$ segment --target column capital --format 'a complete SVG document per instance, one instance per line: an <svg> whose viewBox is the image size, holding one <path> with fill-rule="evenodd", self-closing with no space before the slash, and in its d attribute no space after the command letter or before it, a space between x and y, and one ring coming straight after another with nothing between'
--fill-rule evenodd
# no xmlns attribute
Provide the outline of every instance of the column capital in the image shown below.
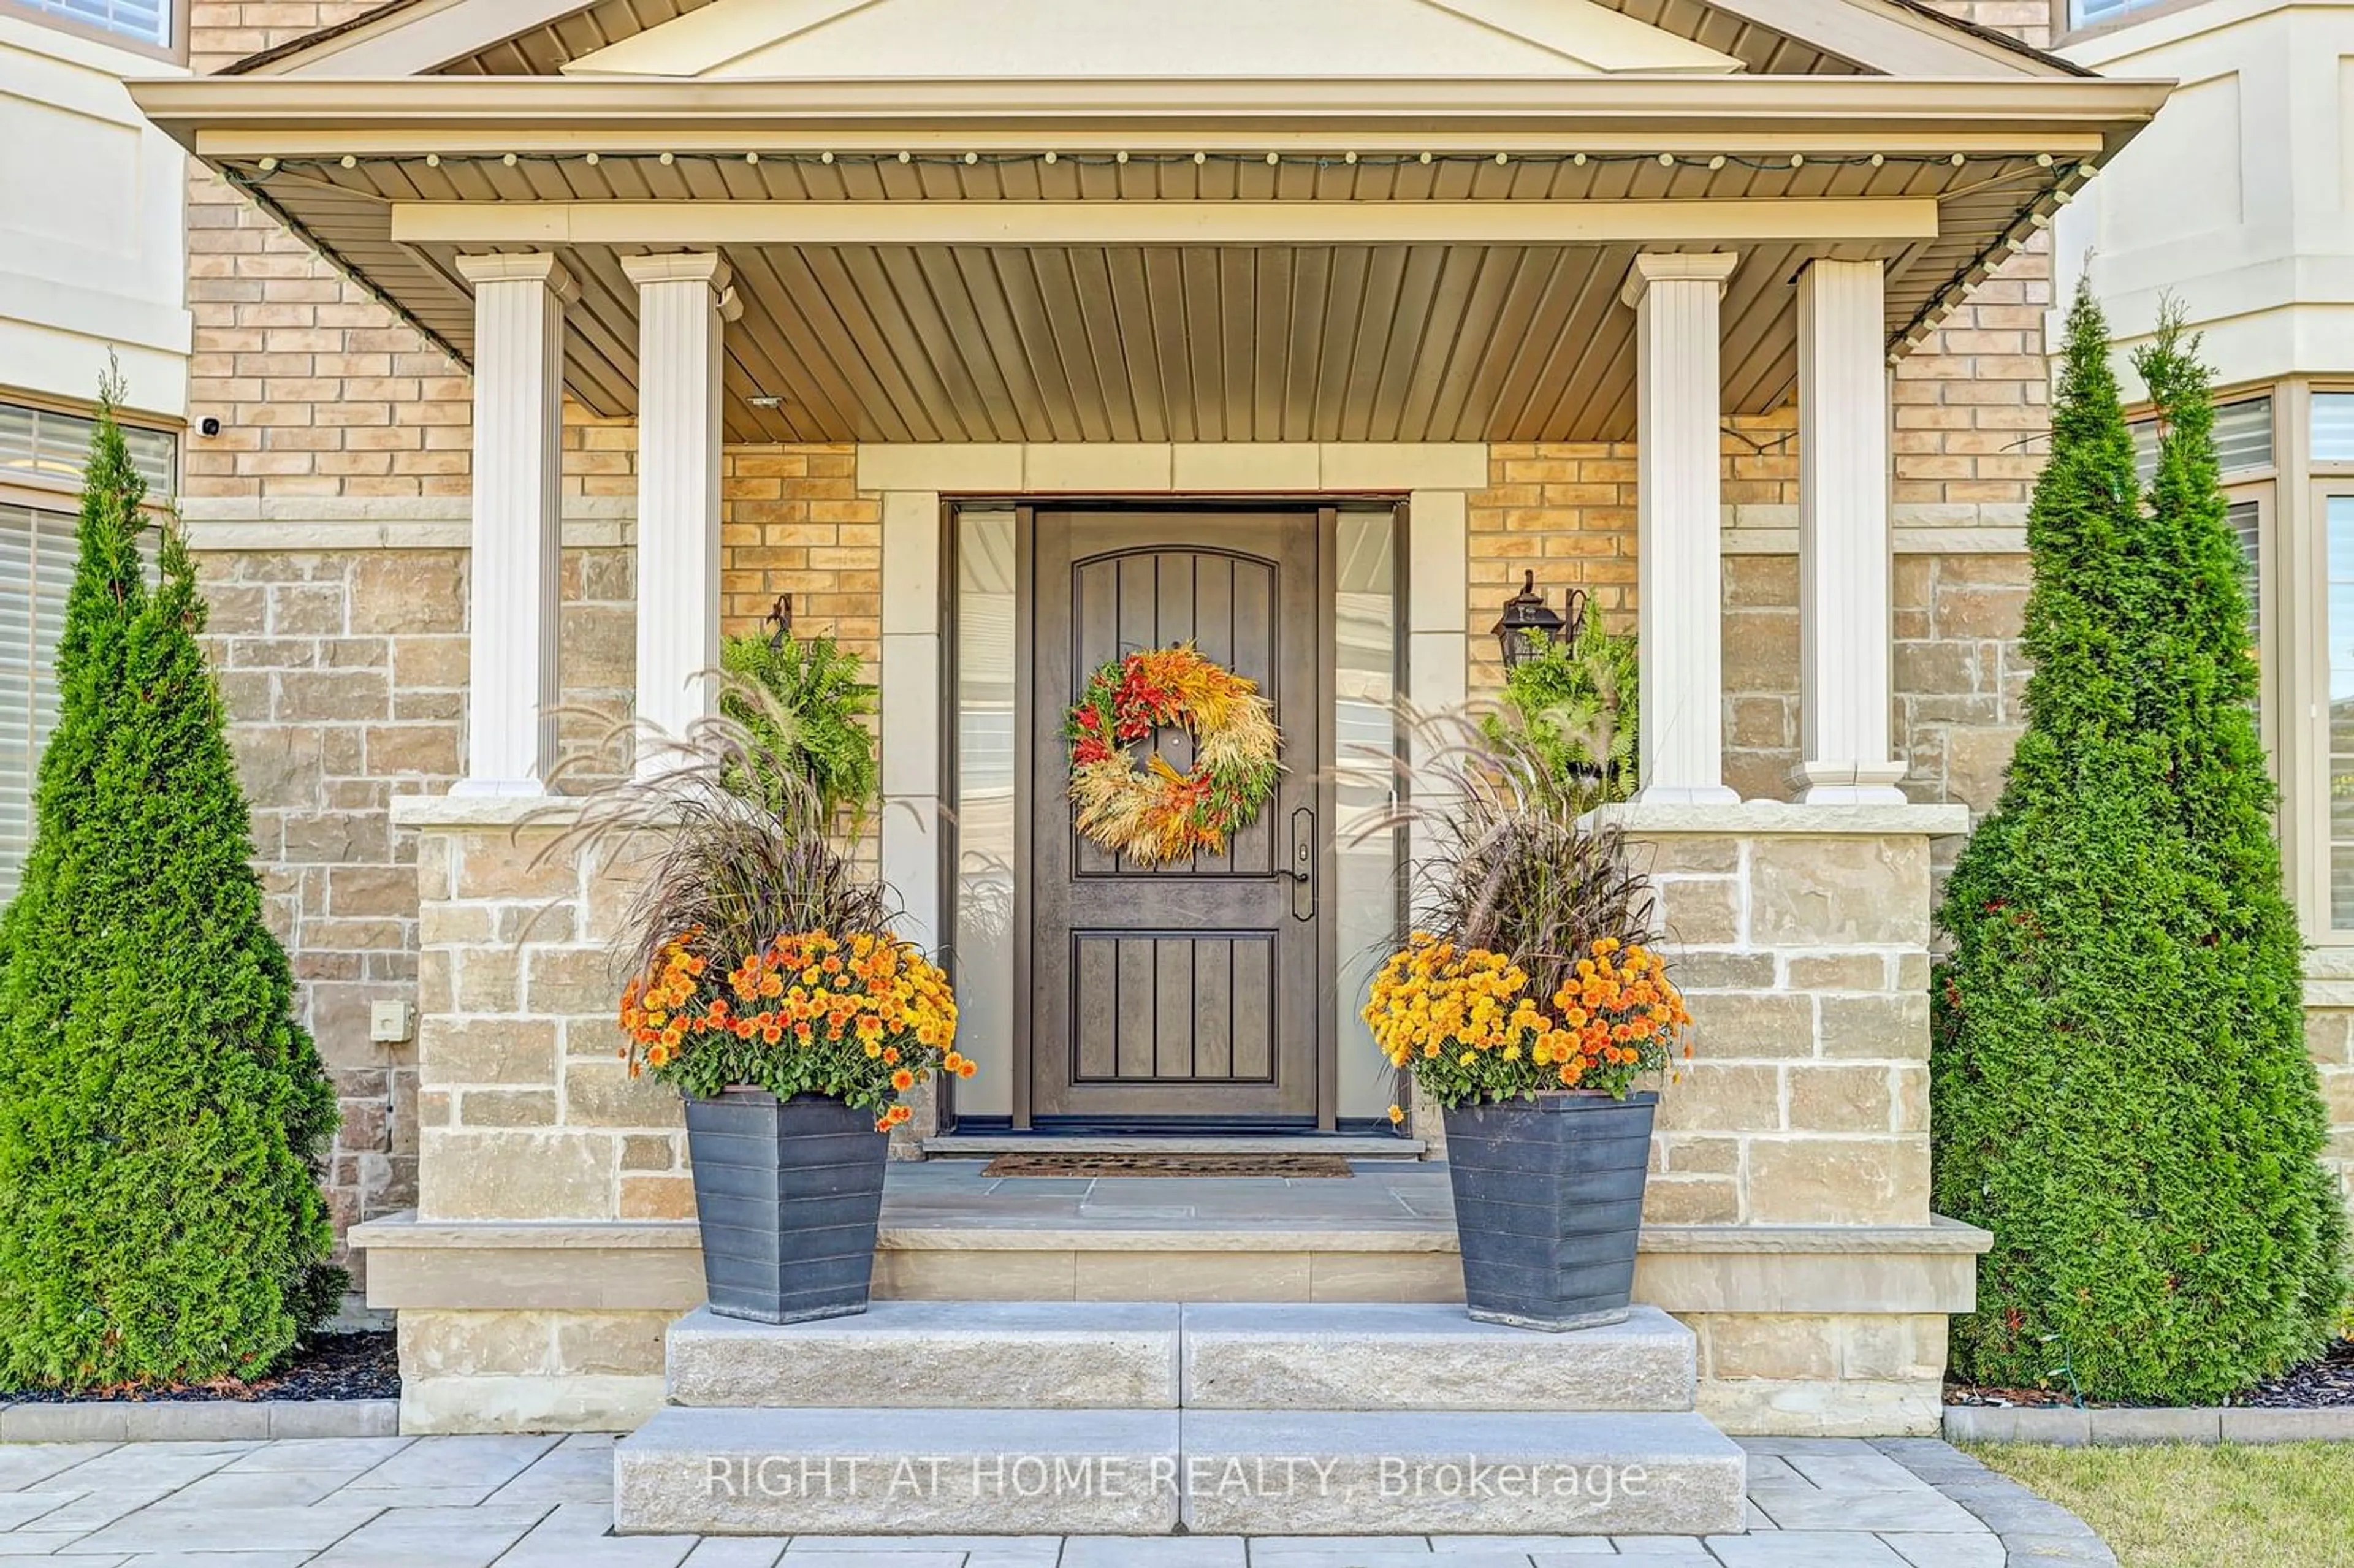
<svg viewBox="0 0 2354 1568"><path fill-rule="evenodd" d="M740 318L743 307L732 286L732 270L719 253L705 251L622 257L623 271L641 291L654 284L679 282L703 282L709 290L713 303L724 319L732 322Z"/></svg>
<svg viewBox="0 0 2354 1568"><path fill-rule="evenodd" d="M1654 282L1679 281L1712 281L1718 285L1720 294L1740 260L1738 252L1722 251L1706 253L1653 252L1638 255L1622 286L1619 298L1629 308L1637 306Z"/></svg>
<svg viewBox="0 0 2354 1568"><path fill-rule="evenodd" d="M546 252L511 252L458 256L455 264L460 274L473 285L503 281L526 281L543 284L568 306L580 296L579 285L558 258Z"/></svg>

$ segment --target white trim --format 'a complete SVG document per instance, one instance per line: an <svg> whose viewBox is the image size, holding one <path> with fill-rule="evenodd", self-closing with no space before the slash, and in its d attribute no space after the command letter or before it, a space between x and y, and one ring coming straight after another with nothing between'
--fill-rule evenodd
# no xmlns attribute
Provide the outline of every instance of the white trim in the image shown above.
<svg viewBox="0 0 2354 1568"><path fill-rule="evenodd" d="M1929 197L1548 201L935 201L901 203L787 201L405 202L391 206L391 238L410 245L505 243L564 245L795 243L803 245L1380 244L1444 239L1452 243L1505 245L1595 243L1918 240L1939 235L1938 202Z"/></svg>
<svg viewBox="0 0 2354 1568"><path fill-rule="evenodd" d="M1061 493L1201 493L1178 479L1181 461L1193 474L1208 449L1193 443L965 443L961 444L860 444L856 449L856 484L861 492L912 491L974 497ZM1263 449L1241 445L1238 450L1275 452L1307 482L1263 491L1269 494L1312 494L1321 492L1408 493L1419 490L1483 491L1489 483L1489 449L1486 443L1271 443Z"/></svg>
<svg viewBox="0 0 2354 1568"><path fill-rule="evenodd" d="M882 637L876 673L881 754L880 874L899 906L901 935L929 950L948 938L940 846L947 763L943 754L942 627L947 600L943 591L939 495L934 490L894 490L882 494Z"/></svg>

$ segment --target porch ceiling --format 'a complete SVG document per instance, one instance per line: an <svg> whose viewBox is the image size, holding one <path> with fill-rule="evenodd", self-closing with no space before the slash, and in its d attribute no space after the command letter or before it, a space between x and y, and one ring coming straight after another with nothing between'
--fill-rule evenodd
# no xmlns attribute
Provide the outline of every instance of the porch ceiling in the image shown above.
<svg viewBox="0 0 2354 1568"><path fill-rule="evenodd" d="M584 284L567 367L570 392L602 416L634 408L636 306L622 257L684 248L725 249L746 313L727 333L727 431L734 440L1419 440L1621 439L1633 431L1633 317L1616 296L1637 249L1738 249L1725 307L1724 407L1760 413L1786 398L1796 378L1795 276L1810 257L1884 260L1892 345L1933 317L2155 111L2164 84L2055 79L1971 82L1626 76L1564 79L850 82L218 79L136 84L142 108L461 359L472 350L472 299L454 265L461 251L556 249Z"/></svg>
<svg viewBox="0 0 2354 1568"><path fill-rule="evenodd" d="M990 441L1531 440L1626 438L1633 433L1634 316L1617 298L1638 247L1426 244L1299 247L726 245L744 316L726 329L726 421L733 440ZM1748 252L1726 298L1725 397L1729 409L1758 412L1784 400L1795 376L1794 275L1805 249L1777 245ZM569 390L599 414L624 415L635 408L637 307L616 247L557 249L584 290L570 317ZM472 320L461 295L436 323L463 340ZM430 265L451 266L457 247L423 247ZM764 394L784 399L772 409L749 401Z"/></svg>

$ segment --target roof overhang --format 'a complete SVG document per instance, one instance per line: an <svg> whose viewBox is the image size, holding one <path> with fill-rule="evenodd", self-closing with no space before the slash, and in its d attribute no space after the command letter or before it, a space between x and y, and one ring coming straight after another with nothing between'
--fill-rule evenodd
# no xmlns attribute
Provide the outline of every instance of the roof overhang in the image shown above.
<svg viewBox="0 0 2354 1568"><path fill-rule="evenodd" d="M567 374L576 397L606 415L634 407L635 303L620 257L706 244L727 252L748 311L730 334L730 434L737 440L1551 440L1617 438L1632 426L1630 316L1612 302L1633 253L1647 247L1744 252L1727 299L1726 408L1761 412L1787 396L1795 372L1794 276L1813 257L1880 258L1890 269L1888 340L1900 354L2037 228L2159 108L2170 83L2057 76L1925 79L1616 75L1553 78L817 80L249 77L138 81L133 94L153 120L461 358L471 346L472 309L456 256L515 247L555 249L584 283ZM1014 387L1026 364L1066 358L1066 387ZM794 398L780 411L750 401L781 388Z"/></svg>
<svg viewBox="0 0 2354 1568"><path fill-rule="evenodd" d="M2105 155L2155 113L2172 83L2088 78L1689 77L1622 75L1519 79L1238 78L1172 79L960 79L794 80L424 77L376 80L297 77L195 77L133 81L130 89L143 112L199 155L245 150L252 136L354 137L448 136L504 149L604 144L613 134L694 136L677 147L782 147L823 135L830 146L892 144L926 132L960 136L959 146L1103 146L1108 132L1190 150L1229 137L1285 137L1331 149L1484 144L1530 149L1802 150L1809 146L2052 148L2062 136L2080 154Z"/></svg>

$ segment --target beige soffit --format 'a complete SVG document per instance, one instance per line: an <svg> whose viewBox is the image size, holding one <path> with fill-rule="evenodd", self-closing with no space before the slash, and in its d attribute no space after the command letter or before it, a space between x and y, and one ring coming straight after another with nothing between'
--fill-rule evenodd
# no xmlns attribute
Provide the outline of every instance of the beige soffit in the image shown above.
<svg viewBox="0 0 2354 1568"><path fill-rule="evenodd" d="M1641 27L1691 42L1707 54L1730 58L1753 73L1953 76L2068 73L2069 65L1904 0L1583 0L1573 8L1546 0L1466 0L1502 32L1553 49L1564 16L1603 9ZM429 72L508 76L545 75L713 6L713 0L391 0L341 25L263 52L228 68L232 73L383 77ZM770 0L771 27L795 14L795 0ZM1598 26L1582 25L1568 29L1591 40L1605 37ZM843 0L798 8L839 11ZM1189 21L1188 37L1205 32Z"/></svg>
<svg viewBox="0 0 2354 1568"><path fill-rule="evenodd" d="M1741 70L1743 62L1585 0L1191 0L1182 26L1171 25L1164 0L1026 0L1015 6L980 6L964 0L716 0L716 4L564 66L567 74L716 78L810 79L999 76L1091 78L1228 76L1479 77L1640 71L1722 75Z"/></svg>

